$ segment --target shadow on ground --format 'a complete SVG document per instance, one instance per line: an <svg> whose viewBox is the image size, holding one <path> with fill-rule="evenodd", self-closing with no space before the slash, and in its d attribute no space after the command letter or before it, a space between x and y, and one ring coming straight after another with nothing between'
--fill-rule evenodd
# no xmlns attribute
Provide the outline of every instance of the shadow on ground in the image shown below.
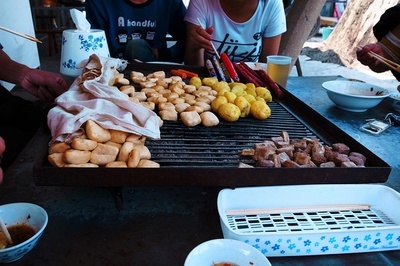
<svg viewBox="0 0 400 266"><path fill-rule="evenodd" d="M301 52L301 55L305 55L309 57L310 59L315 61L319 61L323 63L330 63L337 64L341 66L344 66L343 62L341 61L339 56L332 50L322 51L318 48L316 48L304 47Z"/></svg>

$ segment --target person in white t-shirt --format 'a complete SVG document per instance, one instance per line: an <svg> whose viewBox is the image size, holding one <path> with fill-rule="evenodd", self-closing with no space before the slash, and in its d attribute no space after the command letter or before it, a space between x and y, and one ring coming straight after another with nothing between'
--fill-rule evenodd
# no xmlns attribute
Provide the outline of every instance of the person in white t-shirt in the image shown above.
<svg viewBox="0 0 400 266"><path fill-rule="evenodd" d="M286 32L286 19L282 0L191 0L189 4L187 13L185 17L187 24L187 44L185 56L185 64L203 66L206 59L212 57L214 53L211 43L212 42L219 53L225 52L233 62L245 61L254 62L266 62L266 55L273 55L278 53L282 33Z"/></svg>

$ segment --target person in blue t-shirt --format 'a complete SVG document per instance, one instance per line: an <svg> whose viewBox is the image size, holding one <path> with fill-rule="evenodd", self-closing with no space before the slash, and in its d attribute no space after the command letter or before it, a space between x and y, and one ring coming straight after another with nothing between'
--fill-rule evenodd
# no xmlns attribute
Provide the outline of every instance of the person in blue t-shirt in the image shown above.
<svg viewBox="0 0 400 266"><path fill-rule="evenodd" d="M183 20L186 13L186 7L181 0L87 0L85 3L86 17L91 24L91 29L101 29L105 31L111 56L118 58L122 58L132 62L135 59L145 62L152 61L161 61L182 63L184 58L186 33L185 24ZM167 46L168 35L170 35L175 42L171 47Z"/></svg>

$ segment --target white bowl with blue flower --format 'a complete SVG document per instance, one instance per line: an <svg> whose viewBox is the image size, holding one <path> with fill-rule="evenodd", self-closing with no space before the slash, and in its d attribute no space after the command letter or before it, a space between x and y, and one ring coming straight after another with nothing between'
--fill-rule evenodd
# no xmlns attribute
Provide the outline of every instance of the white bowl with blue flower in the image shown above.
<svg viewBox="0 0 400 266"><path fill-rule="evenodd" d="M41 207L31 203L20 202L18 203L13 203L2 205L0 207L0 215L7 228L20 225L26 225L34 229L33 235L28 239L20 243L15 243L12 245L8 245L1 249L0 250L0 263L10 263L20 259L34 248L43 234L48 222L48 216L46 211ZM10 231L11 237L13 236Z"/></svg>

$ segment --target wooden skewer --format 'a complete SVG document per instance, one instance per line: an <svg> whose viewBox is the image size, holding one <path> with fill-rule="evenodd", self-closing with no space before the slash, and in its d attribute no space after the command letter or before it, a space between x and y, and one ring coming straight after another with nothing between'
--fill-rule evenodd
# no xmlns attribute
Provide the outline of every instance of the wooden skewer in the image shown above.
<svg viewBox="0 0 400 266"><path fill-rule="evenodd" d="M220 56L214 45L212 41L210 43L213 49L216 54L217 58L220 59ZM201 22L199 18L197 18L198 21L200 26L204 29L205 29Z"/></svg>
<svg viewBox="0 0 400 266"><path fill-rule="evenodd" d="M9 233L7 228L4 223L0 215L0 228L4 235L5 235L7 243L10 245L12 245L13 244L12 239Z"/></svg>
<svg viewBox="0 0 400 266"><path fill-rule="evenodd" d="M16 35L27 39L38 43L42 43L43 42L38 39L29 35L22 33L17 32L13 30L0 26L0 29Z"/></svg>
<svg viewBox="0 0 400 266"><path fill-rule="evenodd" d="M371 205L365 204L343 204L341 205L331 205L309 206L286 207L276 208L271 208L249 209L245 209L227 210L225 211L226 215L230 216L247 215L270 214L292 213L305 212L310 212L333 211L338 211L361 210L369 210Z"/></svg>
<svg viewBox="0 0 400 266"><path fill-rule="evenodd" d="M386 58L379 55L372 51L367 52L376 59L386 65L393 70L399 72L400 74L400 65ZM361 46L357 46L357 49L362 49L362 47Z"/></svg>

